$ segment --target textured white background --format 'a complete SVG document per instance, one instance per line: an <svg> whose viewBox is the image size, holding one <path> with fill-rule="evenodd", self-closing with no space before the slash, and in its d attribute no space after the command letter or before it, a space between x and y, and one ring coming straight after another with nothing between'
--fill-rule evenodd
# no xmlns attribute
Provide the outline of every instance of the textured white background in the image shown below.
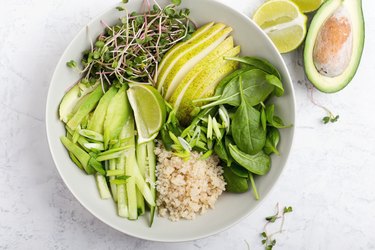
<svg viewBox="0 0 375 250"><path fill-rule="evenodd" d="M375 56L374 46L375 42L375 1L363 1L366 24L366 44L361 65L352 83L340 93L328 95L315 92L315 99L340 115L339 123L323 126L320 120L325 113L309 101L305 85L306 81L301 64L302 54L300 50L284 56L293 77L297 100L297 120L295 146L285 171L275 189L262 205L249 217L229 230L208 238L192 242L169 244L149 242L133 238L116 231L99 221L83 208L67 189L58 174L49 153L45 132L45 101L50 80L55 66L64 49L79 30L91 19L117 2L116 0L1 0L0 11L0 249L217 249L248 249L245 240L249 242L251 249L262 249L259 234L264 223L264 217L273 213L274 206L278 201L282 205L292 205L295 211L287 217L284 234L277 237L277 249L375 249L375 120L374 116L375 98L374 84ZM252 14L262 0L222 0L248 15Z"/></svg>

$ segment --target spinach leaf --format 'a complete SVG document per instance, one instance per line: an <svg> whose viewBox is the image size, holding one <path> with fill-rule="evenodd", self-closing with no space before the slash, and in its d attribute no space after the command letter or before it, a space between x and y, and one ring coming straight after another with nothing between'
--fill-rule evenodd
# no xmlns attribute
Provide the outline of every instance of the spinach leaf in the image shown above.
<svg viewBox="0 0 375 250"><path fill-rule="evenodd" d="M246 153L251 154L255 154L260 151L264 147L266 138L266 131L262 128L260 118L260 112L251 106L245 99L242 84L242 78L240 75L240 87L241 103L234 115L232 119L232 123L231 130L233 139L239 148Z"/></svg>
<svg viewBox="0 0 375 250"><path fill-rule="evenodd" d="M254 106L266 100L269 95L274 91L275 85L270 83L266 76L270 75L261 70L257 69L253 69L244 72L233 78L228 82L223 90L222 94L218 100L212 102L201 107L203 109L210 107L216 106L222 104L228 104L236 107L240 105L241 101L239 90L239 86L238 82L240 75L243 80L243 88L244 96L249 105Z"/></svg>
<svg viewBox="0 0 375 250"><path fill-rule="evenodd" d="M224 89L229 82L234 78L235 78L239 75L249 70L250 69L238 69L225 77L219 82L215 90L215 96L220 95L222 94Z"/></svg>
<svg viewBox="0 0 375 250"><path fill-rule="evenodd" d="M280 73L278 71L273 65L266 60L261 58L255 57L250 57L246 56L244 57L225 57L226 61L227 60L237 61L240 62L242 67L246 69L247 68L258 68L270 74L274 75L278 78L281 79Z"/></svg>
<svg viewBox="0 0 375 250"><path fill-rule="evenodd" d="M231 168L232 172L236 175L240 177L248 179L247 178L249 177L248 173L249 174L248 170L242 167L235 163L233 163L230 168Z"/></svg>
<svg viewBox="0 0 375 250"><path fill-rule="evenodd" d="M266 154L262 151L254 155L247 154L241 151L238 147L231 144L229 146L229 150L230 154L236 162L249 171L249 172L260 175L263 175L269 172L271 163L271 158Z"/></svg>
<svg viewBox="0 0 375 250"><path fill-rule="evenodd" d="M225 162L228 167L231 166L232 161L230 156L226 149L224 143L223 145L223 141L220 141L216 143L214 147L214 151L223 162Z"/></svg>
<svg viewBox="0 0 375 250"><path fill-rule="evenodd" d="M248 191L249 187L247 179L245 178L240 177L236 175L232 172L231 168L227 167L223 167L224 172L223 175L226 182L226 191L236 193L242 193Z"/></svg>
<svg viewBox="0 0 375 250"><path fill-rule="evenodd" d="M274 153L278 155L280 155L279 151L277 150L277 146L279 142L280 138L280 133L278 129L273 127L270 127L268 130L266 140L266 141L263 151L268 155Z"/></svg>
<svg viewBox="0 0 375 250"><path fill-rule="evenodd" d="M266 130L267 124L267 121L265 109L262 105L261 111L261 115L260 117L263 130L267 131Z"/></svg>
<svg viewBox="0 0 375 250"><path fill-rule="evenodd" d="M274 104L271 105L267 107L266 108L266 116L268 124L273 127L278 128L287 128L293 126L291 125L285 125L282 119L274 114L275 112L275 108Z"/></svg>
<svg viewBox="0 0 375 250"><path fill-rule="evenodd" d="M275 87L275 95L279 97L283 95L284 93L284 89L281 81L280 80L280 79L273 75L267 75L266 78L269 84L274 85Z"/></svg>

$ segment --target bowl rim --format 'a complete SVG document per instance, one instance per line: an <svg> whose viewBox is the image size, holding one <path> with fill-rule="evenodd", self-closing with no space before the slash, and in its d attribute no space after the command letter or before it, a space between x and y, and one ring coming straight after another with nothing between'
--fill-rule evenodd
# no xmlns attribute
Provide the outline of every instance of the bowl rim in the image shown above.
<svg viewBox="0 0 375 250"><path fill-rule="evenodd" d="M53 151L52 146L49 129L51 120L48 110L50 106L52 89L50 84L55 81L57 69L57 66L61 64L63 59L63 55L65 55L73 45L78 38L78 34L84 31L88 27L107 13L117 7L119 3L115 4L96 15L80 29L69 43L63 52L61 53L60 58L56 64L48 89L45 111L45 121L48 146L51 155L56 168L65 185L79 203L96 218L108 226L122 233L139 239L157 242L165 242L169 243L186 242L205 238L227 230L252 214L259 208L270 195L279 181L281 177L285 172L290 155L294 147L294 143L296 123L296 101L295 92L292 79L287 66L281 54L266 33L248 16L227 4L221 2L217 0L205 0L210 2L214 2L224 8L226 8L235 13L245 18L256 29L262 33L270 46L275 50L278 58L285 69L287 73L282 77L286 80L290 82L290 95L292 99L293 114L291 118L291 122L293 125L290 129L292 130L290 138L290 146L288 154L285 157L285 163L280 173L276 178L273 184L263 198L257 201L255 206L250 210L232 222L227 224L227 225L199 236L191 237L187 237L183 239L160 239L153 237L149 237L146 235L139 235L128 230L125 230L107 221L98 213L92 209L84 202L80 200L74 189L70 186L62 173Z"/></svg>

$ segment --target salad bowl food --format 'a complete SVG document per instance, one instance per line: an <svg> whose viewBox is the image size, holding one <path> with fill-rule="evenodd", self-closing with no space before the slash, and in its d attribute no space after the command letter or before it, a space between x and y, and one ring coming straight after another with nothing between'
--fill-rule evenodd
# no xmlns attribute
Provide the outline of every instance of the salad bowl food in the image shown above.
<svg viewBox="0 0 375 250"><path fill-rule="evenodd" d="M265 198L276 183L286 165L293 141L295 118L295 100L293 87L291 79L283 59L267 36L249 18L225 5L215 1L203 0L191 0L182 2L180 8L188 8L190 12L190 18L199 26L213 21L223 23L233 28L232 35L236 44L241 46L241 55L248 55L266 59L276 67L280 73L285 92L283 96L274 100L276 108L275 112L282 117L287 124L293 124L293 126L280 131L281 137L278 147L279 155L272 155L272 166L267 175L256 177L257 188L260 195L260 200L255 200L250 191L241 194L225 193L219 197L214 209L208 210L205 214L197 216L196 220L182 220L174 222L164 218L156 217L152 227L148 226L147 218L143 217L133 221L124 219L118 216L116 212L116 207L112 200L101 200L95 186L95 179L83 174L79 168L75 167L60 140L60 136L65 134L65 129L58 116L57 112L61 100L68 89L81 78L80 74L68 68L66 63L72 60L80 61L82 52L90 47L90 41L94 40L104 29L102 21L109 25L116 24L125 12L120 12L114 7L110 9L90 22L85 28L81 30L66 49L56 67L51 83L48 95L46 109L46 124L48 140L51 153L57 168L62 178L69 189L81 204L95 216L108 225L122 232L135 237L149 240L169 242L187 241L205 237L225 230L250 214ZM125 6L129 12L141 10L142 1L131 1ZM158 1L161 6L166 5L167 1Z"/></svg>

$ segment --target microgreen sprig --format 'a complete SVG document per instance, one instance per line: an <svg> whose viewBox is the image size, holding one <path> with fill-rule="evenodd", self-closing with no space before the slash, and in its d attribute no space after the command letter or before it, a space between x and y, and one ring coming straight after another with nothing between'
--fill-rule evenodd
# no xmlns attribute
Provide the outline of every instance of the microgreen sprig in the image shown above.
<svg viewBox="0 0 375 250"><path fill-rule="evenodd" d="M278 202L276 205L276 213L272 215L265 218L267 222L264 227L264 229L262 233L261 234L262 239L262 243L265 247L265 250L272 250L272 249L276 244L276 239L274 239L274 236L283 232L283 228L285 220L285 214L287 213L291 213L294 209L290 206L286 206L281 211ZM270 224L274 223L281 218L281 221L280 226L278 231L270 233L268 232L267 228Z"/></svg>
<svg viewBox="0 0 375 250"><path fill-rule="evenodd" d="M116 10L124 11L125 15L119 24L111 26L102 21L105 31L99 35L94 43L90 40L90 49L84 52L81 62L83 68L81 71L83 78L92 83L99 81L104 85L132 83L149 83L153 84L157 81L158 71L158 65L165 54L173 45L182 40L189 38L191 33L195 31L195 26L188 17L189 13L189 9L177 9L176 7L181 1L173 0L171 4L161 8L156 2L152 7L148 0L144 0L143 6L144 12L140 13L135 12L129 13L125 5L118 6ZM77 62L72 60L66 63L69 68L77 68ZM126 4L127 0L121 1Z"/></svg>

